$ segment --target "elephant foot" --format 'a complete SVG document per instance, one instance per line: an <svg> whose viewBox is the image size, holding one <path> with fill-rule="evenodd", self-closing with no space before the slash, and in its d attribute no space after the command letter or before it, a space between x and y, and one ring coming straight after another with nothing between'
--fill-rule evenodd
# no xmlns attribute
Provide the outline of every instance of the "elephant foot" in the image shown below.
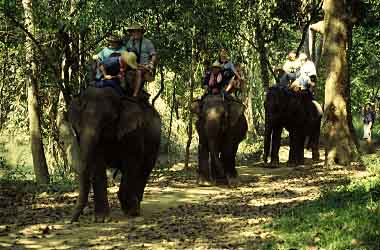
<svg viewBox="0 0 380 250"><path fill-rule="evenodd" d="M94 220L95 223L100 223L109 222L110 220L109 214L102 214L104 213L100 214L101 213L97 214L96 213Z"/></svg>
<svg viewBox="0 0 380 250"><path fill-rule="evenodd" d="M292 161L288 161L287 163L287 167L295 167L298 165L296 163Z"/></svg>
<svg viewBox="0 0 380 250"><path fill-rule="evenodd" d="M227 185L231 187L233 187L239 185L240 182L238 177L236 175L235 177L231 176L227 176Z"/></svg>
<svg viewBox="0 0 380 250"><path fill-rule="evenodd" d="M228 185L229 185L228 182L227 178L216 178L215 181L215 185L223 186Z"/></svg>
<svg viewBox="0 0 380 250"><path fill-rule="evenodd" d="M85 206L80 206L76 207L74 212L70 221L70 223L78 222L79 218L83 211L84 207Z"/></svg>
<svg viewBox="0 0 380 250"><path fill-rule="evenodd" d="M130 208L124 213L128 216L131 217L135 217L140 216L140 206L136 207Z"/></svg>
<svg viewBox="0 0 380 250"><path fill-rule="evenodd" d="M279 168L280 166L280 165L279 161L271 161L270 163L266 165L267 167L272 168Z"/></svg>
<svg viewBox="0 0 380 250"><path fill-rule="evenodd" d="M199 175L197 182L198 185L200 186L207 187L212 186L212 181L211 181L204 177L200 176Z"/></svg>
<svg viewBox="0 0 380 250"><path fill-rule="evenodd" d="M318 162L320 160L320 156L319 151L315 152L313 150L312 154L312 158L313 162Z"/></svg>

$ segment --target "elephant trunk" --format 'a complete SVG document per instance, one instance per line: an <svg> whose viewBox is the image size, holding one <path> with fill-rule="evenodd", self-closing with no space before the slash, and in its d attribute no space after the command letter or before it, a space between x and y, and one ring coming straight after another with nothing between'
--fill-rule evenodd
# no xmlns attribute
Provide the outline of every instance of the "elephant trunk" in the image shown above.
<svg viewBox="0 0 380 250"><path fill-rule="evenodd" d="M77 199L77 204L71 220L71 222L78 221L81 214L86 206L88 202L88 198L91 182L92 175L95 171L89 168L94 165L93 161L95 154L95 145L97 145L99 131L96 126L91 128L87 127L82 130L80 141L80 165L77 169L79 174L79 195Z"/></svg>

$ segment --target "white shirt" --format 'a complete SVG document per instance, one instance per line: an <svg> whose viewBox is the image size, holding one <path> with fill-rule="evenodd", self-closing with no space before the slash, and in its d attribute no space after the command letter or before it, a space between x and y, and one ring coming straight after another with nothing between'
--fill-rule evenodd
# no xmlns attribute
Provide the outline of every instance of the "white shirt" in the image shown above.
<svg viewBox="0 0 380 250"><path fill-rule="evenodd" d="M301 66L300 71L301 75L303 74L309 77L314 75L317 76L316 68L313 62L309 60L308 60Z"/></svg>

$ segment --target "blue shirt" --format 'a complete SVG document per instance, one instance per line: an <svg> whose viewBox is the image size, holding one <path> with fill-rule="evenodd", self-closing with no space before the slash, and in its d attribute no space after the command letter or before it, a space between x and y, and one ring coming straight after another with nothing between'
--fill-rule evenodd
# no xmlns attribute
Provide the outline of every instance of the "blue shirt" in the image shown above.
<svg viewBox="0 0 380 250"><path fill-rule="evenodd" d="M115 48L111 48L107 47L102 49L97 55L99 59L100 62L108 58L114 53L120 53L120 54L124 51L126 51L126 48L122 46L123 47ZM96 79L100 79L102 77L102 73L100 71L98 67L96 75Z"/></svg>

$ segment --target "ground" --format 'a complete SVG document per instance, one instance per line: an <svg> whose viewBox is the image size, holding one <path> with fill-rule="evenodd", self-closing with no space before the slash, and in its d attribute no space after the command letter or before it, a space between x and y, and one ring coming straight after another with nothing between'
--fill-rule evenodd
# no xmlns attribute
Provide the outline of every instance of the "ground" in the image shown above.
<svg viewBox="0 0 380 250"><path fill-rule="evenodd" d="M235 187L197 187L196 182L195 168L184 170L181 163L172 167L169 173L149 183L142 206L142 216L135 218L127 218L122 215L116 196L117 186L110 184L109 190L111 207L111 223L94 223L92 201L81 218L79 223L69 224L70 215L73 210L77 193L69 190L30 192L17 186L3 184L0 193L0 249L151 249L297 249L295 248L285 248L286 242L276 225L278 217L298 207L320 198L324 190L331 189L357 178L368 178L369 172L336 166L332 168L323 167L322 161L314 164L308 159L305 166L291 168L284 165L279 168L268 168L258 161L240 162L238 169L241 182ZM315 235L307 249L319 249L317 243L322 236ZM285 161L288 149L283 147L280 160ZM356 239L352 239L352 244L357 245ZM371 248L351 248L355 249L373 249ZM311 158L308 152L307 158Z"/></svg>

